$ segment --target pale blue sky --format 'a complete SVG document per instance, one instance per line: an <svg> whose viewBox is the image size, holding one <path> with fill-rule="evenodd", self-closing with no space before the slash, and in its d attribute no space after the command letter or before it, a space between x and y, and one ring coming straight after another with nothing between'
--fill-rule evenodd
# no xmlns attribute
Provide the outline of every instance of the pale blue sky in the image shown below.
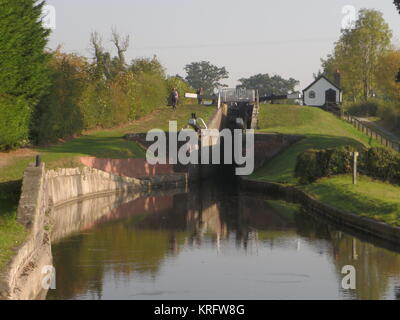
<svg viewBox="0 0 400 320"><path fill-rule="evenodd" d="M292 77L301 81L301 90L312 81L312 74L320 68L320 59L332 51L334 41L338 39L343 18L342 9L344 5L353 5L357 10L361 8L375 8L383 12L386 20L394 32L394 43L398 45L400 36L400 17L391 0L245 0L74 0L47 0L47 4L55 6L57 14L57 26L51 37L50 47L54 48L59 44L63 44L64 50L89 56L89 38L91 31L97 31L103 34L106 47L113 48L109 41L111 27L116 27L120 32L131 36L131 45L127 55L129 59L145 56L152 57L155 53L171 75L178 73L184 76L184 65L193 61L208 60L219 66L225 66L230 73L230 78L225 82L231 86L236 85L237 79L259 73L279 74L285 77Z"/></svg>

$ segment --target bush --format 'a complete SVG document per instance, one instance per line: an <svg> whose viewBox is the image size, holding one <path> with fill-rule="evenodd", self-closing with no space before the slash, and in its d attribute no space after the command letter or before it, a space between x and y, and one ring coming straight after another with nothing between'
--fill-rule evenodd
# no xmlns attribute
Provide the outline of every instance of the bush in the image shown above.
<svg viewBox="0 0 400 320"><path fill-rule="evenodd" d="M376 148L371 148L362 154L360 160L360 170L365 174L371 177L380 179L386 181L396 182L400 182L400 155L396 152L385 148L379 147L374 147Z"/></svg>
<svg viewBox="0 0 400 320"><path fill-rule="evenodd" d="M167 98L168 96L165 79L161 78L155 74L150 74L142 73L135 76L136 86L137 88L135 100L134 98L135 103L132 110L134 114L134 120L149 113L153 111L157 108L167 103Z"/></svg>
<svg viewBox="0 0 400 320"><path fill-rule="evenodd" d="M353 147L347 146L333 149L316 150L310 149L300 154L297 159L295 170L295 174L301 184L311 183L320 178L341 174L351 173L353 166L353 157L352 152L356 151ZM366 150L362 150L360 153L358 168L360 172L368 176L382 180L396 183L400 183L400 154L394 151L380 147L377 147Z"/></svg>
<svg viewBox="0 0 400 320"><path fill-rule="evenodd" d="M6 95L0 95L0 150L8 150L28 143L29 123L31 111L27 101L22 97L17 97Z"/></svg>
<svg viewBox="0 0 400 320"><path fill-rule="evenodd" d="M295 174L301 184L311 183L320 178L340 174L349 173L352 169L352 157L351 152L355 151L354 147L347 146L345 147L340 147L333 149L315 150L311 149L304 152L299 155L296 162Z"/></svg>
<svg viewBox="0 0 400 320"><path fill-rule="evenodd" d="M318 179L319 176L321 176L320 168L318 164L317 155L319 151L310 149L298 155L295 170L295 177L299 178L299 182L302 184L310 183Z"/></svg>
<svg viewBox="0 0 400 320"><path fill-rule="evenodd" d="M35 109L32 121L31 130L31 139L38 143L48 143L61 138L69 137L81 132L83 128L83 119L78 103L85 84L85 73L79 70L86 65L84 59L73 55L66 55L56 52L50 63L52 86L49 93L43 97Z"/></svg>
<svg viewBox="0 0 400 320"><path fill-rule="evenodd" d="M370 116L374 117L377 116L385 122L387 126L391 128L396 129L400 128L400 106L397 100L370 99L369 101L350 105L345 108L351 115L362 117Z"/></svg>
<svg viewBox="0 0 400 320"><path fill-rule="evenodd" d="M379 107L382 104L378 100L372 99L370 101L352 104L349 106L347 108L348 113L354 116L366 117L367 116L377 116Z"/></svg>
<svg viewBox="0 0 400 320"><path fill-rule="evenodd" d="M400 105L396 102L389 101L384 103L383 103L379 106L378 113L377 115L385 122L387 126L395 130L400 128Z"/></svg>
<svg viewBox="0 0 400 320"><path fill-rule="evenodd" d="M52 54L49 66L52 71L52 86L49 94L42 98L35 111L31 128L31 137L37 143L42 144L51 142L78 134L85 130L101 127L106 128L126 123L149 113L161 106L166 104L168 93L167 88L168 84L162 72L157 67L158 73L153 70L157 63L153 60L141 60L140 67L146 69L147 63L151 64L148 72L143 70L131 71L122 71L111 78L99 77L93 72L94 66L89 64L85 58L72 54L64 54L57 50Z"/></svg>

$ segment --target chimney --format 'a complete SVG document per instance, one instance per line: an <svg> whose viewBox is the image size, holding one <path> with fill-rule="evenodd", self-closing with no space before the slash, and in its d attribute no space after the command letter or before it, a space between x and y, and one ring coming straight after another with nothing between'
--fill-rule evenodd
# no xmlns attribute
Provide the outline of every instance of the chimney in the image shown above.
<svg viewBox="0 0 400 320"><path fill-rule="evenodd" d="M339 70L337 69L334 75L334 81L336 86L340 88L341 88L341 75Z"/></svg>

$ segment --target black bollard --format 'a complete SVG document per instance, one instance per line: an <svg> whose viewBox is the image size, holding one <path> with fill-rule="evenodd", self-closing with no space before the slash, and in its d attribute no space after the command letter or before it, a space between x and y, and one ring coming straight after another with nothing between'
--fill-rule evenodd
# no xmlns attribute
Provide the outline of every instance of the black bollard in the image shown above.
<svg viewBox="0 0 400 320"><path fill-rule="evenodd" d="M35 166L38 167L41 165L41 156L39 155L36 156Z"/></svg>

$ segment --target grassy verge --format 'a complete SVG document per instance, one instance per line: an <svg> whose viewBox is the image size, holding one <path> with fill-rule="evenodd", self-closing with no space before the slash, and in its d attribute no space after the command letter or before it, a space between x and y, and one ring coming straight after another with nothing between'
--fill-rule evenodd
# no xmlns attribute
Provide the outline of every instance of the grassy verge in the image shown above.
<svg viewBox="0 0 400 320"><path fill-rule="evenodd" d="M109 158L140 158L145 157L145 151L136 143L123 139L124 134L144 132L155 128L168 131L168 121L177 120L179 129L185 127L193 112L206 121L214 114L216 108L196 105L185 105L178 108L176 112L172 111L170 107L160 107L154 112L141 119L120 127L106 130L95 130L84 134L77 138L51 146L35 148L28 150L29 156L16 156L0 153L0 157L7 158L6 164L0 167L0 270L9 259L12 253L12 248L22 241L25 235L24 228L17 223L15 218L19 195L19 188L23 173L28 164L33 161L35 154L40 154L47 168L74 167L80 166L79 157L86 156Z"/></svg>
<svg viewBox="0 0 400 320"><path fill-rule="evenodd" d="M26 233L24 227L16 222L15 215L16 217L16 203L13 199L9 200L5 199L0 199L0 207L1 205L0 214L0 269L1 271L7 261L9 261L13 254L12 248L22 243L25 237Z"/></svg>
<svg viewBox="0 0 400 320"><path fill-rule="evenodd" d="M400 226L400 199L399 195L400 187L392 185L388 183L377 181L367 177L359 177L357 185L352 185L352 177L348 175L343 175L330 178L324 178L312 184L302 187L305 191L321 201L337 208L381 221L396 226Z"/></svg>
<svg viewBox="0 0 400 320"><path fill-rule="evenodd" d="M305 138L281 153L253 174L250 178L281 183L291 185L297 185L298 181L294 176L294 170L298 154L310 148L321 149L345 145L362 146L379 146L378 142L368 137L347 123L338 119L334 116L317 108L282 105L263 105L261 109L259 120L260 131L288 134L303 134ZM399 186L372 180L366 177L360 177L360 181L356 186L352 185L351 177L345 175L322 179L312 184L300 187L323 202L344 210L385 222L392 225L400 225L400 199L398 195L400 191Z"/></svg>

